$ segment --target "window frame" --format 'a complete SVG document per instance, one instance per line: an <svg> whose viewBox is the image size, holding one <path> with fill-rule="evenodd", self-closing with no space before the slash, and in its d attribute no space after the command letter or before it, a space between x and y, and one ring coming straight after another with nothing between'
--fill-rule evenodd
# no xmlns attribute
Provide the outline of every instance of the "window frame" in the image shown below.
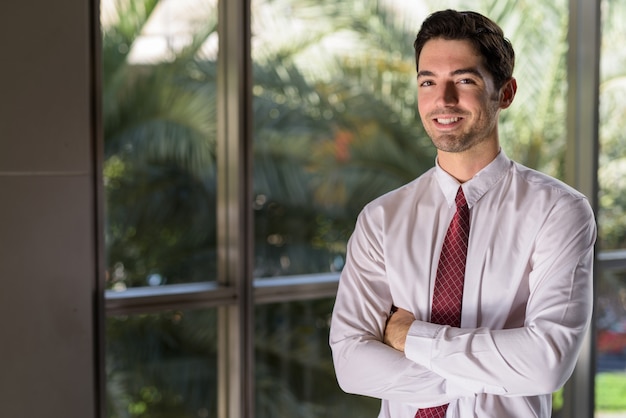
<svg viewBox="0 0 626 418"><path fill-rule="evenodd" d="M565 177L567 182L587 196L596 214L598 206L599 116L600 44L600 0L570 0L568 43L569 49L567 65L568 90L567 109L567 144L565 156ZM595 410L594 398L595 392L595 337L595 318L592 318L590 328L585 338L582 349L572 376L564 387L564 402L563 417L580 418L594 416ZM599 277L598 255L596 251L594 273L594 289Z"/></svg>

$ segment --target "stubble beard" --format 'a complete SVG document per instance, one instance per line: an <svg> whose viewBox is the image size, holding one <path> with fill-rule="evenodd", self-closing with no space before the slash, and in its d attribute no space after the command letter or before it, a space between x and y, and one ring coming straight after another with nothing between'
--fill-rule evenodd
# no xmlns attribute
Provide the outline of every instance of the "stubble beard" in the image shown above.
<svg viewBox="0 0 626 418"><path fill-rule="evenodd" d="M488 108L487 115L483 115L473 126L469 127L469 130L452 133L445 133L437 132L436 128L432 127L424 127L434 145L438 150L451 153L460 153L468 150L488 139L490 133L494 130L497 123L498 111L497 102L493 101ZM465 112L458 111L452 113L461 117L471 116ZM436 113L428 117L431 119L436 117Z"/></svg>
<svg viewBox="0 0 626 418"><path fill-rule="evenodd" d="M452 133L444 133L438 132L434 129L426 129L427 133L431 139L432 143L438 150L450 153L460 153L468 150L483 141L487 139L485 129L472 129L467 131Z"/></svg>
<svg viewBox="0 0 626 418"><path fill-rule="evenodd" d="M481 140L475 136L469 133L463 134L449 134L429 135L434 145L438 150L451 153L458 153L463 152L469 149Z"/></svg>

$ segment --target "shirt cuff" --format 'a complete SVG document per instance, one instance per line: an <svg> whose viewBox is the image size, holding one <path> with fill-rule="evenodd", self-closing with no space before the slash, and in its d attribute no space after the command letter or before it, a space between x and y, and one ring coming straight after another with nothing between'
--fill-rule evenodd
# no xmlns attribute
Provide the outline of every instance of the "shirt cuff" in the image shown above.
<svg viewBox="0 0 626 418"><path fill-rule="evenodd" d="M405 356L412 361L431 370L431 364L433 347L435 342L445 326L421 321L414 321L409 329L405 344Z"/></svg>
<svg viewBox="0 0 626 418"><path fill-rule="evenodd" d="M440 349L441 340L446 330L451 328L447 325L440 325L416 320L412 324L409 330L405 344L405 357L417 364L440 375L446 379L446 394L456 397L461 397L472 396L479 393L488 393L502 395L506 394L507 390L503 387L485 384L484 382L476 381L457 376L452 380L453 372L446 374L442 374L441 365L441 359L438 360L439 366L437 371L433 371L433 359ZM449 372L451 366L447 365Z"/></svg>

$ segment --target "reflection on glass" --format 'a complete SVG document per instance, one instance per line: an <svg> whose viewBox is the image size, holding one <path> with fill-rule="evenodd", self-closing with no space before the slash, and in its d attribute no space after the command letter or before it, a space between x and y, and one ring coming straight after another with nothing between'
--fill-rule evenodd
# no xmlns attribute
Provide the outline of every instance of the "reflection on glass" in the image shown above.
<svg viewBox="0 0 626 418"><path fill-rule="evenodd" d="M106 394L107 418L208 418L217 416L217 394L216 311L173 311L150 315L135 315L111 317L107 319L106 332L106 371L107 379Z"/></svg>
<svg viewBox="0 0 626 418"><path fill-rule="evenodd" d="M624 141L626 106L623 99L626 92L626 50L614 47L626 41L626 27L624 23L626 16L626 3L605 0L601 2L602 8L602 32L600 102L600 160L598 178L600 186L598 220L599 231L598 244L600 252L598 267L600 273L597 288L596 321L596 342L597 356L596 360L595 399L596 417L626 417L626 181L626 141Z"/></svg>
<svg viewBox="0 0 626 418"><path fill-rule="evenodd" d="M149 286L210 280L215 277L216 252L215 247L215 154L216 116L215 95L217 44L217 0L102 0L102 28L104 159L103 166L106 200L106 226L107 287L116 290L137 286Z"/></svg>
<svg viewBox="0 0 626 418"><path fill-rule="evenodd" d="M375 416L379 407L379 400L344 394L336 383L328 340L330 313L333 303L332 299L310 301L260 305L255 309L256 333L255 351L256 369L256 418L273 418L314 417L335 418Z"/></svg>

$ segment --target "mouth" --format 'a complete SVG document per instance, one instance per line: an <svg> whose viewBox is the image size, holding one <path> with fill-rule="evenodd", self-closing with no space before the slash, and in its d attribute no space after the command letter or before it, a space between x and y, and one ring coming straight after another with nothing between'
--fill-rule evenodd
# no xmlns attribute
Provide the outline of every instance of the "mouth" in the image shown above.
<svg viewBox="0 0 626 418"><path fill-rule="evenodd" d="M439 117L434 119L438 124L443 125L451 125L458 122L458 121L462 119L461 117Z"/></svg>
<svg viewBox="0 0 626 418"><path fill-rule="evenodd" d="M436 116L432 118L432 120L436 126L440 129L447 129L445 130L453 129L460 125L464 119L464 117L460 116L444 115L446 116Z"/></svg>

